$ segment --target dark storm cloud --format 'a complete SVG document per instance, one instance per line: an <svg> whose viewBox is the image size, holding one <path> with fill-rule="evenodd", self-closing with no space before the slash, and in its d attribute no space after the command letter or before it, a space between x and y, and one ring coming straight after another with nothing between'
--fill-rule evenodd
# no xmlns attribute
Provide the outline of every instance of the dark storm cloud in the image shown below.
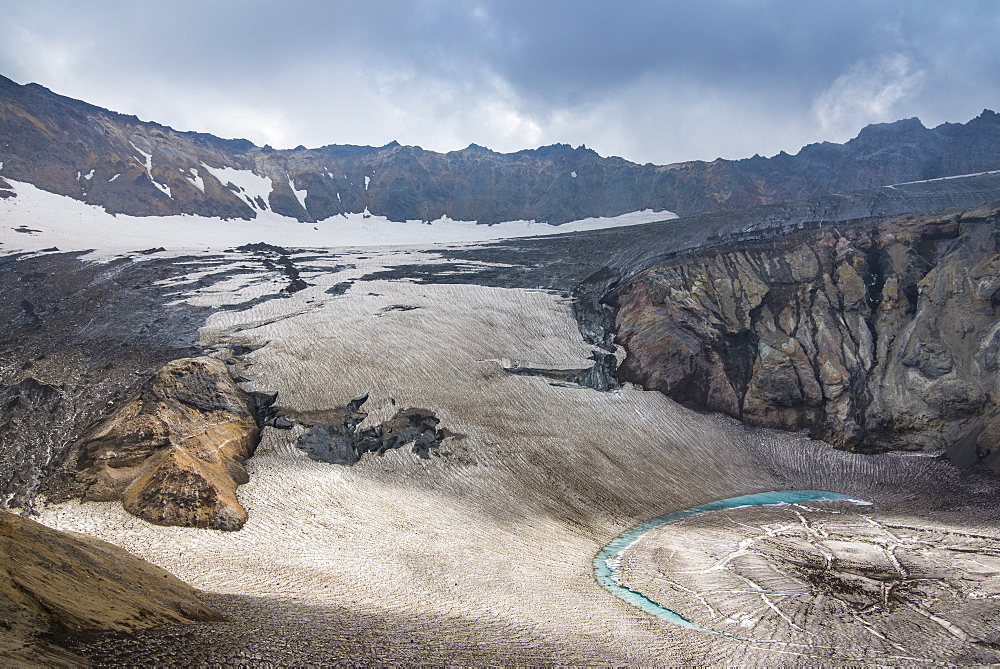
<svg viewBox="0 0 1000 669"><path fill-rule="evenodd" d="M854 62L893 52L910 52L920 66L931 65L945 51L956 68L941 73L962 80L974 73L985 86L996 87L1000 79L1000 53L990 36L1000 25L1000 13L996 2L965 3L923 2L770 2L736 1L710 3L698 1L614 3L541 2L525 13L525 2L507 2L491 6L500 33L512 36L508 45L490 54L494 64L511 81L540 99L556 102L601 94L650 72L704 80L723 87L781 89L810 100Z"/></svg>
<svg viewBox="0 0 1000 669"><path fill-rule="evenodd" d="M557 140L652 162L793 151L810 140L846 140L865 123L917 115L930 124L966 120L986 107L1000 107L1000 5L994 2L766 2L757 0L646 2L592 2L553 0L526 2L268 2L264 1L74 2L0 0L0 72L23 82L36 80L59 92L177 126L283 145L401 141L446 151L475 142L505 151Z"/></svg>
<svg viewBox="0 0 1000 669"><path fill-rule="evenodd" d="M716 4L692 2L584 5L561 3L542 3L531 21L517 28L517 4L502 5L501 20L522 36L523 44L504 64L511 76L540 93L555 90L576 94L611 87L649 71L681 73L730 85L757 85L779 80L784 85L812 85L815 81L835 74L840 64L857 56L863 44L885 29L873 24L857 27L842 10L832 11L817 3L784 3L767 7L761 3L735 2ZM544 69L534 66L545 61Z"/></svg>

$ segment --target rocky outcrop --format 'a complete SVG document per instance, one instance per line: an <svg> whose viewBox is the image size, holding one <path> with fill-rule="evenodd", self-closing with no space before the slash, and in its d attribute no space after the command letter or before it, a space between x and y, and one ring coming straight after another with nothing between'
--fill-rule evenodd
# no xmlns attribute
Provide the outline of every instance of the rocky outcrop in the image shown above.
<svg viewBox="0 0 1000 669"><path fill-rule="evenodd" d="M40 254L0 256L0 370L0 507L30 509L39 494L56 501L78 496L74 448L86 431L137 392L143 380L169 361L197 354L198 329L211 309L193 306L177 298L190 266L174 258L119 259L106 263L85 262L76 254L51 251ZM199 266L210 272L215 266L209 261Z"/></svg>
<svg viewBox="0 0 1000 669"><path fill-rule="evenodd" d="M967 123L925 128L917 118L870 126L844 145L824 143L807 146L797 154L735 161L688 162L663 166L638 164L616 157L603 157L588 148L556 145L502 155L475 144L459 151L439 153L393 142L381 147L331 145L315 149L276 150L243 140L226 140L202 133L181 132L61 96L35 84L22 86L0 76L0 135L4 138L2 175L106 208L108 212L138 215L191 214L250 220L266 209L307 222L365 210L395 221L449 218L484 223L529 219L557 224L593 216L612 216L643 209L668 210L683 215L734 210L792 199L909 181L1000 169L1000 116L989 110ZM0 183L0 198L13 193Z"/></svg>
<svg viewBox="0 0 1000 669"><path fill-rule="evenodd" d="M252 454L259 440L254 401L231 380L224 363L208 356L171 361L144 383L138 394L126 402L82 439L81 476L87 483L85 499L101 501L121 500L126 511L156 524L236 530L243 526L248 515L235 496L237 486L249 480L242 462Z"/></svg>
<svg viewBox="0 0 1000 669"><path fill-rule="evenodd" d="M1000 206L996 203L978 209L909 216L871 224L803 231L749 244L730 244L654 266L621 285L615 294L617 340L629 351L620 376L694 407L727 413L751 424L795 430L804 429L838 447L863 450L901 449L939 451L964 441L970 462L978 459L996 467L1000 436L998 364L1000 357Z"/></svg>
<svg viewBox="0 0 1000 669"><path fill-rule="evenodd" d="M369 414L360 409L369 397L365 395L352 400L344 407L334 409L305 412L289 412L289 416L310 428L297 439L297 447L306 452L311 459L332 464L353 465L366 453L384 454L387 450L396 449L411 444L411 452L424 459L430 458L430 450L438 447L452 433L437 427L440 422L433 412L423 409L411 408L398 410L394 416L378 425L361 429L357 429Z"/></svg>
<svg viewBox="0 0 1000 669"><path fill-rule="evenodd" d="M165 624L220 620L221 616L200 601L195 590L162 569L146 562L113 545L81 535L66 534L43 526L31 520L0 510L0 664L22 666L80 666L87 661L39 637L87 631L129 631Z"/></svg>

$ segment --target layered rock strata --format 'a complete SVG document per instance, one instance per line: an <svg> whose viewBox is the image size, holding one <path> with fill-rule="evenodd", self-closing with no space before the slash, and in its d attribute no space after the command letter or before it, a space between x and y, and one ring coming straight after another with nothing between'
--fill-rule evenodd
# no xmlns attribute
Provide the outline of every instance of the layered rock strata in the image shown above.
<svg viewBox="0 0 1000 669"><path fill-rule="evenodd" d="M1000 413L997 408L1000 348L1000 209L996 203L971 210L907 216L874 224L804 231L750 244L732 244L650 267L620 286L614 294L616 339L629 351L620 376L698 408L723 412L755 425L795 430L803 429L839 447L862 450L904 449L938 451L961 443L965 465L979 460L1000 469Z"/></svg>
<svg viewBox="0 0 1000 669"><path fill-rule="evenodd" d="M81 476L87 483L85 499L101 501L120 499L126 511L156 524L237 530L245 523L248 515L236 497L236 488L249 480L243 463L253 452L259 440L254 399L242 391L231 379L224 363L208 356L171 361L145 382L139 391L82 439Z"/></svg>
<svg viewBox="0 0 1000 669"><path fill-rule="evenodd" d="M198 599L197 591L162 569L144 561L113 545L82 535L73 535L50 529L35 522L0 509L0 664L7 666L81 666L87 661L40 637L87 631L131 631L162 624L217 620L222 618Z"/></svg>

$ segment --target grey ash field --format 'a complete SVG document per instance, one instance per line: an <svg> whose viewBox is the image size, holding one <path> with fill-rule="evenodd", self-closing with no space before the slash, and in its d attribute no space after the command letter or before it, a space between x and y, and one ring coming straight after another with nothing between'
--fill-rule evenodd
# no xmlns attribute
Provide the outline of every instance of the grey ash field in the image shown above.
<svg viewBox="0 0 1000 669"><path fill-rule="evenodd" d="M727 415L691 410L660 393L612 378L614 313L600 302L644 270L690 253L780 237L776 252L799 236L883 225L895 215L920 230L936 221L967 221L927 267L928 274L963 247L964 233L985 229L996 243L996 208L975 206L996 188L989 175L965 185L925 183L887 214L868 211L885 196L859 194L826 202L824 221L799 215L803 205L588 233L453 247L356 249L284 249L263 245L189 254L174 250L99 260L51 250L4 257L4 466L6 502L32 509L36 520L58 530L86 533L125 549L192 584L226 620L99 633L70 628L50 637L81 659L110 664L701 664L988 663L1000 661L1000 534L997 530L998 482L988 456L965 453L965 470L927 450L914 453L847 452L794 432L745 425ZM81 501L80 444L168 360L198 355L219 358L245 391L278 394L268 413L289 430L266 426L237 493L248 519L238 532L154 525L129 514L118 501ZM623 579L632 588L725 635L688 630L651 616L612 596L594 581L592 559L611 538L639 522L682 508L755 491L822 488L870 501L870 506L819 502L774 508L721 511L653 532L622 562ZM298 446L315 424L336 424L354 411L353 434L388 424L404 408L434 416L439 436L420 453L407 446L360 454L353 466L323 462ZM905 209L930 202L968 207L906 218ZM27 646L11 657L46 664ZM992 423L972 420L977 436L992 434ZM342 430L337 448L355 448Z"/></svg>

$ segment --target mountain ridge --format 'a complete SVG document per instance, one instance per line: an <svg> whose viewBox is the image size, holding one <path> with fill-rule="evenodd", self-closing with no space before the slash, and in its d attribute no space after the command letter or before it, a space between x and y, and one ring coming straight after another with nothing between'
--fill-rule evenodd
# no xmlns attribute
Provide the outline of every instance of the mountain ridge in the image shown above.
<svg viewBox="0 0 1000 669"><path fill-rule="evenodd" d="M965 124L947 123L928 129L916 118L868 126L844 145L824 142L807 145L794 155L782 152L773 157L640 165L617 156L603 157L590 148L556 144L502 154L476 144L444 154L392 141L380 147L331 144L314 149L258 147L246 139L223 139L207 133L179 130L62 96L38 84L21 85L0 76L1 176L31 183L41 188L103 207L109 212L143 216L185 214L249 220L266 210L309 223L343 214L369 212L396 221L448 218L490 224L513 220L533 220L556 225L589 217L614 216L637 210L672 211L682 216L745 208L797 198L926 179L1000 169L1000 115L988 110Z"/></svg>

